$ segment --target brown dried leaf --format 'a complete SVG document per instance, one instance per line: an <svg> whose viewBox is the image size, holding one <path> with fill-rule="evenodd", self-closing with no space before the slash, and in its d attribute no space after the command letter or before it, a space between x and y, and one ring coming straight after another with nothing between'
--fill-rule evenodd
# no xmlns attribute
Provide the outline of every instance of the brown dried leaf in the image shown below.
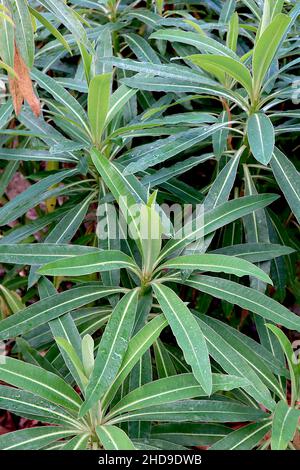
<svg viewBox="0 0 300 470"><path fill-rule="evenodd" d="M23 60L18 48L15 43L14 62L14 69L18 77L19 78L11 77L9 79L9 83L10 91L12 96L14 108L17 116L20 112L24 100L26 100L34 114L38 117L40 115L41 109L40 102L34 91L28 68Z"/></svg>

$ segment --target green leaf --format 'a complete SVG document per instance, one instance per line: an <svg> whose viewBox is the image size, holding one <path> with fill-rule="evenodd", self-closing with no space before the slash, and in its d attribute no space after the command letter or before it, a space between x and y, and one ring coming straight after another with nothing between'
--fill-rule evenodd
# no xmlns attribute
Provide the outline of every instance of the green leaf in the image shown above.
<svg viewBox="0 0 300 470"><path fill-rule="evenodd" d="M74 427L78 427L78 422L63 408L59 406L55 406L52 402L45 399L42 399L35 394L11 387L2 385L0 388L0 403L1 409L10 411L19 416L30 419L34 419L48 423Z"/></svg>
<svg viewBox="0 0 300 470"><path fill-rule="evenodd" d="M223 438L230 432L230 428L220 424L196 423L171 423L167 424L153 425L151 434L152 438L157 438L165 440L168 447L170 442L188 446L205 446L210 445Z"/></svg>
<svg viewBox="0 0 300 470"><path fill-rule="evenodd" d="M247 260L253 263L270 260L274 258L290 254L294 252L294 249L283 245L278 244L266 243L243 243L219 248L210 252L212 254L222 254L230 256L236 256Z"/></svg>
<svg viewBox="0 0 300 470"><path fill-rule="evenodd" d="M109 425L98 425L96 428L96 432L105 450L136 450L132 442L127 435L123 430L115 426Z"/></svg>
<svg viewBox="0 0 300 470"><path fill-rule="evenodd" d="M103 155L95 149L92 149L91 156L95 166L100 175L118 203L128 226L131 227L132 232L131 233L135 239L141 252L140 240L138 236L139 232L138 215L136 212L137 206L136 207L137 202L135 198L130 192L124 174L113 163L106 159L104 155Z"/></svg>
<svg viewBox="0 0 300 470"><path fill-rule="evenodd" d="M88 119L86 114L83 108L80 104L70 93L66 91L64 87L57 83L56 80L45 74L36 69L33 69L31 75L34 80L43 88L52 95L54 99L61 103L72 116L75 121L82 129L84 129L88 136L90 136L90 131L87 123Z"/></svg>
<svg viewBox="0 0 300 470"><path fill-rule="evenodd" d="M29 331L36 327L52 320L67 312L75 309L101 298L124 291L124 289L118 287L114 288L106 287L86 286L84 287L77 287L42 300L5 319L0 322L0 339L4 339L11 338Z"/></svg>
<svg viewBox="0 0 300 470"><path fill-rule="evenodd" d="M291 20L286 14L278 14L265 30L255 45L253 53L252 67L253 69L253 83L254 95L257 96L263 83L263 81L282 41L285 33L289 26Z"/></svg>
<svg viewBox="0 0 300 470"><path fill-rule="evenodd" d="M163 378L171 376L176 375L176 369L174 364L168 351L161 340L159 338L153 345L155 360L158 378Z"/></svg>
<svg viewBox="0 0 300 470"><path fill-rule="evenodd" d="M127 43L137 57L141 62L149 62L159 64L161 63L159 58L157 54L154 50L150 45L149 42L142 37L136 34L130 33L132 34L124 34L124 37Z"/></svg>
<svg viewBox="0 0 300 470"><path fill-rule="evenodd" d="M90 438L90 434L87 432L74 437L61 447L61 450L86 450Z"/></svg>
<svg viewBox="0 0 300 470"><path fill-rule="evenodd" d="M16 342L18 349L22 356L23 360L34 365L38 366L55 374L56 375L60 375L58 370L48 361L46 357L42 355L35 349L22 337L16 338Z"/></svg>
<svg viewBox="0 0 300 470"><path fill-rule="evenodd" d="M300 224L300 178L299 173L291 161L276 147L271 162L270 162L273 173L280 188L285 196L290 207L298 221Z"/></svg>
<svg viewBox="0 0 300 470"><path fill-rule="evenodd" d="M109 25L108 25L102 29L99 34L95 54L92 59L92 76L95 76L101 74L107 73L111 73L113 69L111 65L103 64L100 60L105 57L110 57L113 55L112 40L112 32L110 29Z"/></svg>
<svg viewBox="0 0 300 470"><path fill-rule="evenodd" d="M159 336L162 330L167 326L167 322L163 315L157 316L137 332L130 341L121 366L112 384L103 397L102 401L103 409L105 410L128 375L134 366Z"/></svg>
<svg viewBox="0 0 300 470"><path fill-rule="evenodd" d="M144 275L151 275L153 268L161 249L162 238L163 228L160 216L155 207L155 202L149 200L149 204L141 206L141 215L140 219L141 235L141 240L143 263L143 271ZM156 195L154 192L154 196Z"/></svg>
<svg viewBox="0 0 300 470"><path fill-rule="evenodd" d="M128 102L137 92L137 90L135 90L124 85L121 85L111 96L110 103L110 107L107 114L106 121L106 125L108 125L125 106Z"/></svg>
<svg viewBox="0 0 300 470"><path fill-rule="evenodd" d="M80 411L80 416L83 416L97 401L101 399L103 395L111 385L116 377L124 357L130 339L135 318L139 290L135 289L124 296L118 303L112 313L103 335L99 346L94 368L89 380L86 390L86 400Z"/></svg>
<svg viewBox="0 0 300 470"><path fill-rule="evenodd" d="M249 106L246 100L238 93L230 90L220 85L208 85L203 83L199 85L192 83L183 83L183 79L172 79L160 77L150 77L145 74L138 74L133 77L122 79L122 83L126 84L129 88L136 88L142 90L156 91L160 92L191 93L202 95L219 96L235 103L240 107L247 112L249 111Z"/></svg>
<svg viewBox="0 0 300 470"><path fill-rule="evenodd" d="M72 9L62 0L39 0L39 3L52 13L63 25L71 31L75 38L79 43L83 43L88 49L92 48L87 38L86 32L78 17Z"/></svg>
<svg viewBox="0 0 300 470"><path fill-rule="evenodd" d="M214 154L217 159L220 159L225 150L227 150L227 143L229 132L229 127L221 128L218 132L214 133L212 137L213 149ZM220 115L218 119L218 123L224 122L228 122L229 120L227 111L223 111ZM227 163L230 164L234 159L233 159Z"/></svg>
<svg viewBox="0 0 300 470"><path fill-rule="evenodd" d="M210 126L197 129L193 129L178 133L165 139L159 139L153 144L146 144L136 148L126 155L128 163L125 169L125 174L133 174L147 169L161 163L185 150L189 149L203 141L222 129L228 127L228 122L222 122Z"/></svg>
<svg viewBox="0 0 300 470"><path fill-rule="evenodd" d="M178 343L182 350L186 361L192 368L195 377L208 395L212 394L212 378L210 364L206 342L199 326L190 311L177 295L168 287L153 283L152 285L158 300Z"/></svg>
<svg viewBox="0 0 300 470"><path fill-rule="evenodd" d="M6 193L7 187L9 183L15 174L19 167L19 162L10 161L6 166L2 174L1 173L0 184L0 197L1 197Z"/></svg>
<svg viewBox="0 0 300 470"><path fill-rule="evenodd" d="M141 62L135 61L131 59L123 59L116 57L111 57L102 60L106 64L110 64L124 70L130 70L138 72L138 76L145 75L153 75L167 78L176 80L187 81L191 83L206 84L214 85L214 81L208 78L198 71L189 69L188 67L179 65L169 64L166 65L148 62Z"/></svg>
<svg viewBox="0 0 300 470"><path fill-rule="evenodd" d="M230 57L226 57L218 55L204 54L198 54L194 55L188 56L186 58L192 61L195 65L199 66L205 70L209 72L211 66L219 71L220 70L235 80L243 86L247 91L249 96L253 95L252 94L252 78L249 71L244 64Z"/></svg>
<svg viewBox="0 0 300 470"><path fill-rule="evenodd" d="M291 379L291 404L294 405L297 401L300 396L300 364L295 361L295 355L291 344L284 332L274 325L268 323L267 326L273 333L277 338L286 357L289 368Z"/></svg>
<svg viewBox="0 0 300 470"><path fill-rule="evenodd" d="M275 141L275 137L274 128L271 121L268 116L263 113L255 113L248 118L247 125L247 135L251 150L253 155L257 161L265 165L267 165L271 160L274 149Z"/></svg>
<svg viewBox="0 0 300 470"><path fill-rule="evenodd" d="M210 354L219 365L228 373L244 377L248 380L250 385L243 387L247 393L253 397L259 403L263 403L266 408L272 410L274 409L275 403L271 396L269 389L275 392L280 398L284 397L284 393L272 372L276 367L271 354L258 343L250 339L233 328L220 321L207 316L202 316L197 318L207 342Z"/></svg>
<svg viewBox="0 0 300 470"><path fill-rule="evenodd" d="M17 245L13 244L0 244L0 262L5 263L21 265L38 265L48 263L54 260L58 260L62 258L76 258L80 255L87 254L95 254L100 251L96 248L86 246L50 243L36 243L32 244L21 244Z"/></svg>
<svg viewBox="0 0 300 470"><path fill-rule="evenodd" d="M51 188L53 185L57 184L67 178L79 172L76 168L74 169L64 170L46 177L35 184L29 187L20 194L16 196L3 207L0 210L0 225L5 225L15 220L36 205L38 205L41 201L45 200L52 195ZM57 188L52 191L58 194L63 188Z"/></svg>
<svg viewBox="0 0 300 470"><path fill-rule="evenodd" d="M0 362L0 379L16 387L21 388L38 396L74 412L76 413L79 411L82 401L79 395L62 379L54 374L36 366L9 357L5 357L5 360Z"/></svg>
<svg viewBox="0 0 300 470"><path fill-rule="evenodd" d="M202 53L217 54L221 56L230 57L236 59L237 57L235 53L219 42L211 38L204 36L202 36L197 33L186 31L184 31L168 28L169 29L159 30L152 33L149 39L168 40L172 42L179 42L191 45L199 49Z"/></svg>
<svg viewBox="0 0 300 470"><path fill-rule="evenodd" d="M290 408L285 401L280 401L277 405L273 417L272 427L271 446L272 450L286 450L289 442L292 441L296 431L300 415L300 411L296 409Z"/></svg>
<svg viewBox="0 0 300 470"><path fill-rule="evenodd" d="M4 286L0 284L0 294L2 294L12 313L16 313L19 311L24 309L24 305L21 298L18 294L18 293L8 289Z"/></svg>
<svg viewBox="0 0 300 470"><path fill-rule="evenodd" d="M62 428L55 426L44 426L40 427L36 427L17 431L4 434L5 435L0 436L0 450L38 450L44 447L53 442L64 438L76 434L76 430Z"/></svg>
<svg viewBox="0 0 300 470"><path fill-rule="evenodd" d="M62 259L47 264L38 270L39 273L44 275L63 276L76 276L93 273L123 268L127 268L136 272L138 271L138 267L130 257L118 250L105 250L96 252L85 255L73 256L69 259Z"/></svg>
<svg viewBox="0 0 300 470"><path fill-rule="evenodd" d="M132 420L149 421L174 421L181 422L185 421L196 422L240 422L260 420L264 419L269 416L259 409L247 406L234 401L225 400L211 400L184 400L173 403L168 403L163 405L151 406L140 411L131 412L115 418L110 421L110 424L114 424Z"/></svg>
<svg viewBox="0 0 300 470"><path fill-rule="evenodd" d="M259 444L259 443L269 431L271 427L271 421L267 420L260 423L252 423L248 425L242 427L230 433L213 445L211 446L209 450L250 450Z"/></svg>
<svg viewBox="0 0 300 470"><path fill-rule="evenodd" d="M88 381L84 371L81 359L77 354L77 352L73 346L71 342L64 338L56 336L53 326L51 329L56 342L59 348L62 353L65 362L72 375L76 381L83 393ZM56 320L52 321L55 322Z"/></svg>
<svg viewBox="0 0 300 470"><path fill-rule="evenodd" d="M194 254L171 259L159 267L159 269L166 269L194 270L218 272L223 272L229 274L233 274L240 277L245 275L254 276L264 281L272 284L271 279L259 268L248 261L224 255L204 254L203 255Z"/></svg>
<svg viewBox="0 0 300 470"><path fill-rule="evenodd" d="M15 24L15 39L18 47L20 51L22 57L29 69L31 69L33 65L34 61L34 54L35 48L33 31L30 12L26 0L10 1L13 20Z"/></svg>
<svg viewBox="0 0 300 470"><path fill-rule="evenodd" d="M234 52L236 52L239 32L239 17L237 12L235 12L230 18L228 30L226 38L226 43L227 47L231 49Z"/></svg>
<svg viewBox="0 0 300 470"><path fill-rule="evenodd" d="M181 231L174 235L174 239L169 240L161 251L158 261L168 256L173 252L183 248L194 241L213 232L219 228L237 219L258 209L266 206L275 201L278 197L268 194L262 194L255 196L249 196L235 199L221 204L205 213L204 221L197 219L197 213L194 219L183 226L183 234Z"/></svg>
<svg viewBox="0 0 300 470"><path fill-rule="evenodd" d="M91 127L92 132L93 140L96 146L100 144L102 135L105 125L107 115L110 105L110 94L112 77L112 73L107 73L95 76L91 81L89 85L88 100L88 115Z"/></svg>
<svg viewBox="0 0 300 470"><path fill-rule="evenodd" d="M0 151L0 160L16 160L21 161L19 160L30 161L51 161L68 162L75 163L78 161L75 158L69 155L62 153L57 154L49 153L49 151L41 150L36 150L23 148L11 149L6 148L2 148Z"/></svg>
<svg viewBox="0 0 300 470"><path fill-rule="evenodd" d="M51 22L50 22L41 14L35 9L29 6L29 10L32 15L55 37L72 56L72 51L68 43L65 39L63 35L53 26Z"/></svg>
<svg viewBox="0 0 300 470"><path fill-rule="evenodd" d="M14 64L14 26L11 22L6 20L5 18L0 15L0 55L3 60L9 67L13 68ZM4 9L8 9L8 0L0 0L0 4ZM1 105L4 107L4 104Z"/></svg>
<svg viewBox="0 0 300 470"><path fill-rule="evenodd" d="M109 413L108 418L110 419L116 415L134 410L143 409L149 406L159 405L185 399L206 396L206 393L195 378L193 374L179 374L154 381L146 384L134 390L121 399ZM217 374L213 374L212 377L213 382L212 393L222 390L230 390L241 386L248 385L248 381L241 377L237 377L229 375Z"/></svg>
<svg viewBox="0 0 300 470"><path fill-rule="evenodd" d="M184 283L201 291L234 304L238 305L274 322L293 330L300 331L300 318L285 307L269 297L255 290L228 280L202 275L197 277L190 278ZM180 282L177 278L176 280Z"/></svg>

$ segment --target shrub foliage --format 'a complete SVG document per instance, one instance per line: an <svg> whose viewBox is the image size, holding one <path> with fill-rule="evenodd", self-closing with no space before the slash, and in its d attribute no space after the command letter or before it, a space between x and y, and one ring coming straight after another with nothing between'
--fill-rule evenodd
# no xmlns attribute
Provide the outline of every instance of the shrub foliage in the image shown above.
<svg viewBox="0 0 300 470"><path fill-rule="evenodd" d="M299 127L299 1L219 0L200 1L60 0L0 0L1 105L0 110L0 222L1 304L0 409L39 423L35 426L0 435L0 449L39 449L158 449L177 450L200 446L212 449L293 449L299 446L300 368L296 348L300 324L299 311L295 307L300 295L297 273L298 234L300 219L300 182L296 158Z"/></svg>

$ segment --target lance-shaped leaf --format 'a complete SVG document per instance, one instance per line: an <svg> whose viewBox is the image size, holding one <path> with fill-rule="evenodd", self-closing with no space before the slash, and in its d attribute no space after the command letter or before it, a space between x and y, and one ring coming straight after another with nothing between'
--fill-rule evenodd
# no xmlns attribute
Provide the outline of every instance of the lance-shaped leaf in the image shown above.
<svg viewBox="0 0 300 470"><path fill-rule="evenodd" d="M219 42L211 38L204 36L198 34L198 33L183 31L175 29L167 28L169 29L160 30L153 33L149 38L152 39L168 40L172 42L180 42L194 46L198 49L203 53L216 54L221 56L230 57L236 59L237 57L235 53L225 46Z"/></svg>
<svg viewBox="0 0 300 470"><path fill-rule="evenodd" d="M271 426L271 420L267 420L259 423L252 423L248 425L242 427L230 433L213 445L211 446L209 450L250 450L259 444L259 443L270 430Z"/></svg>
<svg viewBox="0 0 300 470"><path fill-rule="evenodd" d="M153 267L160 252L161 248L163 228L159 213L156 211L155 204L151 199L147 205L141 205L141 219L140 223L141 237L141 241L143 261L143 272L147 275L151 274ZM152 194L155 196L155 193Z"/></svg>
<svg viewBox="0 0 300 470"><path fill-rule="evenodd" d="M271 298L263 294L258 291L225 279L211 277L204 275L192 277L185 281L187 285L218 298L222 299L258 314L259 315L274 322L293 330L300 331L300 318L285 307ZM180 279L176 280L180 283Z"/></svg>
<svg viewBox="0 0 300 470"><path fill-rule="evenodd" d="M253 84L255 95L259 92L265 76L269 68L287 29L288 29L291 20L286 14L278 14L265 30L255 45L253 53L252 67L253 69Z"/></svg>
<svg viewBox="0 0 300 470"><path fill-rule="evenodd" d="M40 427L36 427L3 434L0 438L0 450L38 450L53 442L76 434L78 430L70 428L63 428L55 426L44 426Z"/></svg>
<svg viewBox="0 0 300 470"><path fill-rule="evenodd" d="M300 177L299 173L293 164L279 149L275 148L275 150L272 158L270 164L277 182L284 195L286 198L288 203L299 223L300 223Z"/></svg>
<svg viewBox="0 0 300 470"><path fill-rule="evenodd" d="M148 41L143 38L143 37L136 34L125 34L124 37L127 43L137 57L141 62L149 62L157 64L160 64L161 62L158 55L150 45Z"/></svg>
<svg viewBox="0 0 300 470"><path fill-rule="evenodd" d="M90 433L86 432L74 437L61 447L61 450L86 450L90 436Z"/></svg>
<svg viewBox="0 0 300 470"><path fill-rule="evenodd" d="M44 239L44 243L52 243L59 244L68 243L73 237L83 222L87 212L90 202L94 194L90 195L83 201L72 209L57 223L55 227ZM38 266L33 267L35 268L31 268L28 279L28 287L30 287L37 282L39 278L39 274L37 274Z"/></svg>
<svg viewBox="0 0 300 470"><path fill-rule="evenodd" d="M249 381L249 385L243 387L248 394L255 399L258 403L262 403L267 409L274 410L275 403L271 396L269 389L274 390L277 395L281 397L284 395L278 383L266 364L260 359L259 355L246 345L244 343L240 337L236 338L223 326L223 323L206 316L197 319L205 336L210 354L217 363L228 373L244 377Z"/></svg>
<svg viewBox="0 0 300 470"><path fill-rule="evenodd" d="M42 201L45 200L51 191L50 187L61 182L66 178L70 177L77 173L78 169L68 169L48 176L37 183L29 187L6 204L5 206L0 209L0 225L4 225L16 219L25 213L31 208L38 204ZM56 191L59 192L62 188L57 188Z"/></svg>
<svg viewBox="0 0 300 470"><path fill-rule="evenodd" d="M125 432L121 429L115 426L111 425L98 425L96 428L96 432L105 450L136 450L132 442Z"/></svg>
<svg viewBox="0 0 300 470"><path fill-rule="evenodd" d="M267 274L255 265L245 260L239 259L235 259L234 257L223 255L206 254L200 255L196 254L194 255L187 255L171 259L159 267L159 269L169 269L192 270L222 272L229 274L233 274L240 277L245 275L254 276L264 281L272 284L271 280Z"/></svg>
<svg viewBox="0 0 300 470"><path fill-rule="evenodd" d="M185 66L176 65L170 64L165 65L163 64L157 64L146 62L140 62L129 59L123 59L116 57L111 57L103 60L103 62L113 65L121 69L128 70L136 71L140 74L147 75L153 75L178 80L180 79L185 82L195 83L214 84L214 81L208 78L199 72L191 69Z"/></svg>
<svg viewBox="0 0 300 470"><path fill-rule="evenodd" d="M83 43L87 48L92 48L87 38L87 34L79 18L69 6L62 0L39 0L39 3L43 6L49 11L67 28L71 31L75 38L79 43Z"/></svg>
<svg viewBox="0 0 300 470"><path fill-rule="evenodd" d="M4 62L13 69L14 65L14 26L13 21L5 18L4 16L0 15L0 55ZM8 4L8 0L0 0L0 6L5 10L3 11L9 13ZM9 15L7 16L11 19ZM4 107L4 104L1 105Z"/></svg>
<svg viewBox="0 0 300 470"><path fill-rule="evenodd" d="M220 85L211 85L201 84L201 85L185 83L178 79L177 80L160 77L150 77L146 75L138 74L133 77L122 79L122 83L126 84L128 87L135 88L142 90L166 92L183 93L194 93L221 97L233 102L243 109L248 113L249 106L247 102L239 93L230 90Z"/></svg>
<svg viewBox="0 0 300 470"><path fill-rule="evenodd" d="M166 440L168 445L169 442L175 443L188 446L208 446L223 438L230 433L230 429L224 425L220 424L196 423L169 423L167 424L161 424L153 426L151 432L151 437Z"/></svg>
<svg viewBox="0 0 300 470"><path fill-rule="evenodd" d="M88 98L88 115L92 131L93 140L96 146L100 144L110 103L110 96L112 73L106 73L99 75L95 76L91 81L89 85Z"/></svg>
<svg viewBox="0 0 300 470"><path fill-rule="evenodd" d="M271 446L272 450L286 450L288 443L292 440L295 434L300 416L300 410L289 407L285 401L280 401L277 405L273 417L272 427Z"/></svg>
<svg viewBox="0 0 300 470"><path fill-rule="evenodd" d="M112 313L101 340L95 362L94 368L89 380L86 390L86 400L80 411L80 416L82 416L99 400L111 385L115 378L120 367L130 339L135 318L139 290L135 289L124 296L118 303Z"/></svg>
<svg viewBox="0 0 300 470"><path fill-rule="evenodd" d="M26 0L19 0L10 2L11 6L12 15L15 26L15 37L18 48L28 68L32 68L34 60L34 48L35 50L33 30L30 12Z"/></svg>
<svg viewBox="0 0 300 470"><path fill-rule="evenodd" d="M263 113L255 113L248 118L247 125L247 135L251 150L253 155L257 161L265 165L266 165L270 162L274 150L275 140L275 135L274 128L270 119L270 118Z"/></svg>
<svg viewBox="0 0 300 470"><path fill-rule="evenodd" d="M278 244L266 243L244 243L242 244L237 244L216 249L210 252L212 254L223 254L231 256L236 256L247 260L253 263L270 260L274 258L282 256L291 254L295 251L293 248L286 246Z"/></svg>
<svg viewBox="0 0 300 470"><path fill-rule="evenodd" d="M291 404L294 405L297 401L300 396L300 364L295 360L295 356L293 348L289 340L282 330L274 325L270 324L265 325L269 328L277 338L284 353L286 357L290 373L291 383Z"/></svg>
<svg viewBox="0 0 300 470"><path fill-rule="evenodd" d="M44 275L63 276L76 276L105 271L123 268L127 268L133 270L134 272L138 272L138 267L133 260L133 259L120 251L116 250L104 250L85 255L81 255L48 263L38 270L39 273Z"/></svg>
<svg viewBox="0 0 300 470"><path fill-rule="evenodd" d="M37 366L20 361L9 357L5 357L5 360L0 362L0 380L4 381L9 384L20 388L39 396L40 397L74 412L78 412L82 401L79 395L62 379L56 375Z"/></svg>
<svg viewBox="0 0 300 470"><path fill-rule="evenodd" d="M101 298L121 292L127 289L98 286L82 286L57 294L51 296L38 302L15 314L5 319L0 322L0 339L4 339L11 338L29 331L36 327L56 318L63 314Z"/></svg>
<svg viewBox="0 0 300 470"><path fill-rule="evenodd" d="M232 58L218 55L202 54L194 54L196 55L187 56L186 58L192 61L196 65L200 67L209 72L211 71L211 67L216 69L223 72L228 75L242 85L251 97L252 93L252 78L249 71L246 66L237 60Z"/></svg>
<svg viewBox="0 0 300 470"><path fill-rule="evenodd" d="M180 422L184 421L197 422L240 422L260 420L264 419L268 417L266 413L257 408L244 405L234 401L222 400L182 400L174 403L170 403L146 408L140 411L131 412L115 418L110 421L110 424L120 423L120 422L136 420L145 421L173 421Z"/></svg>
<svg viewBox="0 0 300 470"><path fill-rule="evenodd" d="M210 395L212 391L212 378L208 351L205 339L200 327L190 311L179 297L168 287L153 283L153 288L162 309L175 336L177 341L183 352L186 362L191 366L195 377L207 394Z"/></svg>
<svg viewBox="0 0 300 470"><path fill-rule="evenodd" d="M137 90L135 90L124 85L121 85L111 96L110 103L110 107L107 114L106 121L106 125L108 125L112 120L123 108L128 102L137 92Z"/></svg>
<svg viewBox="0 0 300 470"><path fill-rule="evenodd" d="M227 144L229 132L229 127L226 127L221 129L216 133L214 133L212 137L213 149L214 156L218 159L220 159L225 150L227 150ZM218 123L229 121L228 115L227 111L223 111L220 115L218 119ZM227 165L231 166L232 162L233 161L230 161ZM238 159L235 160L239 160L239 157Z"/></svg>
<svg viewBox="0 0 300 470"><path fill-rule="evenodd" d="M92 149L91 156L94 164L97 170L118 203L132 236L136 239L137 244L141 251L139 236L139 223L137 209L137 201L142 203L141 199L136 200L135 196L139 197L134 191L134 196L129 190L126 179L119 169L103 155L95 149Z"/></svg>
<svg viewBox="0 0 300 470"><path fill-rule="evenodd" d="M34 80L43 88L47 91L59 102L63 105L72 116L75 121L84 129L90 137L90 131L87 122L88 120L85 112L83 108L77 100L62 86L56 82L56 80L43 73L36 69L33 69L31 75Z"/></svg>
<svg viewBox="0 0 300 470"><path fill-rule="evenodd" d="M206 127L193 129L176 134L165 139L160 139L153 144L147 144L137 148L127 154L128 163L125 169L125 174L134 174L161 163L185 150L189 149L210 137L215 133L224 128L228 127L229 123L227 122L222 122Z"/></svg>
<svg viewBox="0 0 300 470"><path fill-rule="evenodd" d="M98 249L97 248L85 246L49 243L37 243L33 244L0 244L0 262L5 263L21 265L36 265L48 263L51 261L63 258L76 257L79 255L97 253Z"/></svg>
<svg viewBox="0 0 300 470"><path fill-rule="evenodd" d="M78 422L62 407L55 405L50 401L41 398L33 393L7 386L2 385L0 388L0 403L1 409L10 411L19 416L52 424L76 427L78 426Z"/></svg>
<svg viewBox="0 0 300 470"><path fill-rule="evenodd" d="M163 315L157 316L143 327L137 333L130 341L121 366L112 384L108 389L104 396L102 401L103 409L105 410L128 375L135 365L159 336L161 332L167 325L167 321Z"/></svg>
<svg viewBox="0 0 300 470"><path fill-rule="evenodd" d="M193 219L184 226L183 229L174 235L174 239L169 240L162 250L159 257L159 261L175 251L183 248L187 245L196 240L239 218L250 213L254 210L265 207L276 200L277 196L267 194L263 195L262 194L255 196L249 196L232 200L219 205L204 214L195 215L194 220Z"/></svg>
<svg viewBox="0 0 300 470"><path fill-rule="evenodd" d="M227 47L231 49L232 51L236 52L239 32L239 17L237 12L235 12L231 17L229 23L228 30L226 38L226 43Z"/></svg>
<svg viewBox="0 0 300 470"><path fill-rule="evenodd" d="M68 43L65 39L63 35L53 26L51 22L46 19L44 15L43 15L33 8L32 9L29 5L29 10L32 15L43 25L44 25L47 30L59 41L68 52L72 55L72 51Z"/></svg>
<svg viewBox="0 0 300 470"><path fill-rule="evenodd" d="M108 415L109 419L116 415L134 410L146 408L148 406L159 405L185 399L206 396L206 393L195 378L193 374L179 374L154 381L135 389L118 402L116 406L112 409ZM212 374L212 393L222 390L229 390L243 386L248 385L247 379L230 375L216 374Z"/></svg>
<svg viewBox="0 0 300 470"><path fill-rule="evenodd" d="M16 313L19 311L24 309L24 305L21 298L18 294L18 293L8 289L3 285L0 285L0 293L4 298L12 313Z"/></svg>
<svg viewBox="0 0 300 470"><path fill-rule="evenodd" d="M55 154L45 150L36 150L23 148L11 149L6 148L2 148L0 151L0 160L12 160L35 161L54 161L76 163L76 158L71 156L66 153L61 153Z"/></svg>

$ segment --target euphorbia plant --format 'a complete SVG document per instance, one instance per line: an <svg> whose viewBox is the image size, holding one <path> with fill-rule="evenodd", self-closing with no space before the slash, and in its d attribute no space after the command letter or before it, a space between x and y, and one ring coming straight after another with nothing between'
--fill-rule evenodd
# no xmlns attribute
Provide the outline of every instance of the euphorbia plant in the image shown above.
<svg viewBox="0 0 300 470"><path fill-rule="evenodd" d="M173 9L171 2L85 2L2 0L0 57L9 76L16 114L9 93L4 95L0 111L1 140L0 211L0 262L2 266L0 341L4 340L0 368L0 405L3 410L48 424L0 436L1 449L184 449L202 445L215 449L292 449L297 446L299 407L299 369L292 350L293 331L300 331L300 321L291 304L300 297L296 280L297 222L299 218L299 176L290 143L298 131L299 112L293 108L293 83L299 62L296 56L299 2L206 1L200 19L188 2ZM30 87L29 106L39 95L41 115L36 117L15 92ZM23 192L12 199L8 183L18 177L27 184ZM17 51L27 68L23 78L12 51ZM277 194L282 190L289 205Z"/></svg>

